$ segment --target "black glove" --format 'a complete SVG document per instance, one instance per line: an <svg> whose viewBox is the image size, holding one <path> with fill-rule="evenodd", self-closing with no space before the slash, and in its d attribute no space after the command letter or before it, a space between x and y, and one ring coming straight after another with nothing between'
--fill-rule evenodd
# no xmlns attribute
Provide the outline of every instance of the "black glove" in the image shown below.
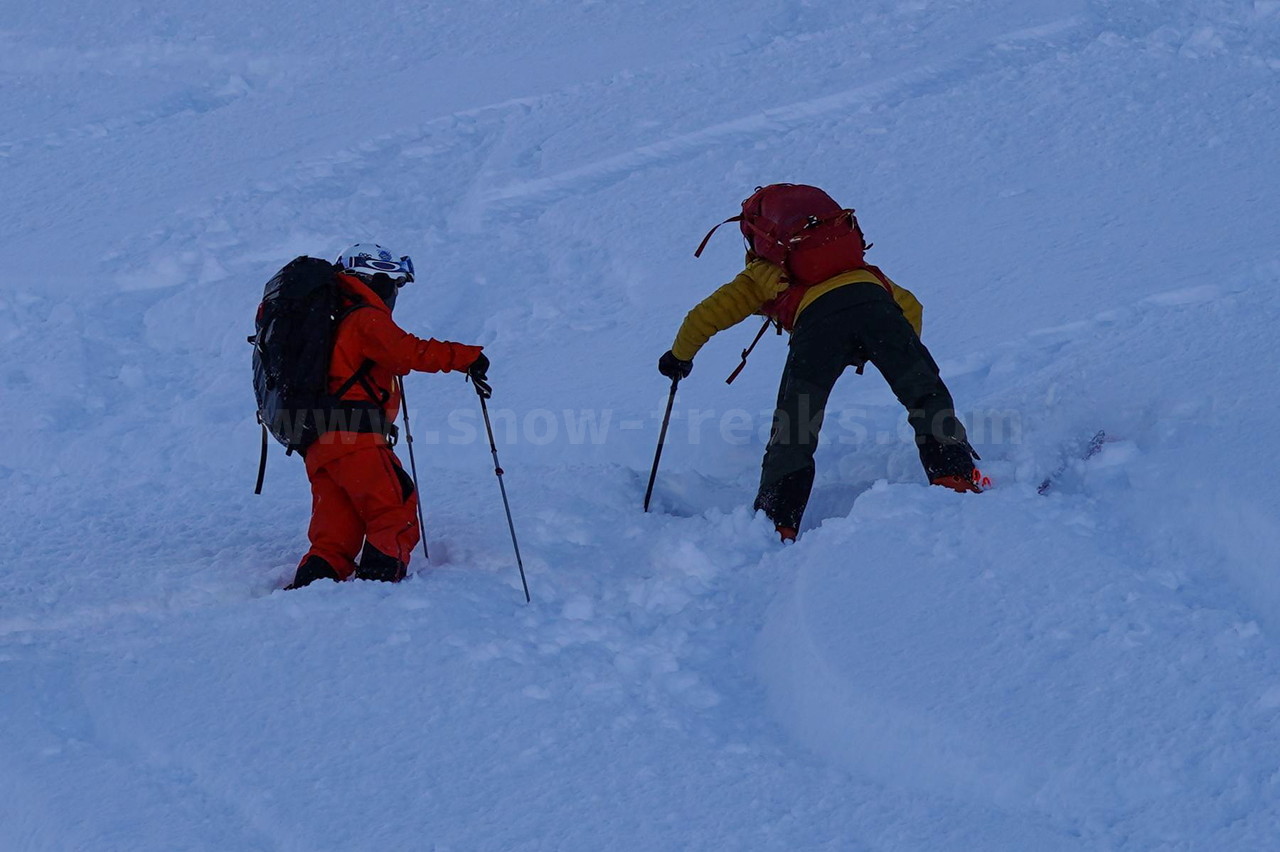
<svg viewBox="0 0 1280 852"><path fill-rule="evenodd" d="M490 365L490 361L482 352L467 369L467 375L473 383L478 394L485 399L491 398L492 389L487 380L487 371Z"/></svg>
<svg viewBox="0 0 1280 852"><path fill-rule="evenodd" d="M672 351L669 350L659 358L658 369L663 376L675 380L683 379L689 375L693 367L693 362L680 359L675 356Z"/></svg>

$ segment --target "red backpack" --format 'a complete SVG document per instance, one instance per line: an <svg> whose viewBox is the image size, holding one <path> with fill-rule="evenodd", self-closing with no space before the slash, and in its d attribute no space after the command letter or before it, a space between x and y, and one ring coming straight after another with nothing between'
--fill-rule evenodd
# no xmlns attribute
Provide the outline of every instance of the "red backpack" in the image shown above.
<svg viewBox="0 0 1280 852"><path fill-rule="evenodd" d="M797 310L807 289L842 273L860 269L870 270L892 294L891 288L879 270L864 261L864 252L871 247L865 240L853 210L843 208L821 189L813 186L784 183L760 187L742 203L742 213L715 226L706 236L695 253L699 258L713 233L723 224L738 221L752 254L780 266L790 286L761 310L765 315L775 319L787 330L791 330Z"/></svg>

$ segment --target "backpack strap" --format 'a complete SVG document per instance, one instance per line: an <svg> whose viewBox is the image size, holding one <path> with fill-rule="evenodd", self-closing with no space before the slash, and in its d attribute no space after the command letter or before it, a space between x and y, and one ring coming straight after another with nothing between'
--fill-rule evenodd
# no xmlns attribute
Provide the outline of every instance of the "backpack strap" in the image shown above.
<svg viewBox="0 0 1280 852"><path fill-rule="evenodd" d="M742 220L743 216L741 214L725 220L712 228L706 235L695 252L695 258L699 258L712 236L718 228L725 224Z"/></svg>
<svg viewBox="0 0 1280 852"><path fill-rule="evenodd" d="M732 384L745 367L749 356L761 339L771 324L775 322L772 318L766 317L764 323L750 345L741 352L741 362L738 366L726 380L726 384Z"/></svg>
<svg viewBox="0 0 1280 852"><path fill-rule="evenodd" d="M369 377L367 369L363 372L363 376L359 370L356 374L362 387L371 398L377 401L379 406L385 406L391 397L391 392L376 386ZM362 371L366 366L373 367L373 361L366 361L362 366Z"/></svg>
<svg viewBox="0 0 1280 852"><path fill-rule="evenodd" d="M262 492L267 460L268 442L268 431L260 416L259 419L262 431L260 463L254 493L259 496Z"/></svg>
<svg viewBox="0 0 1280 852"><path fill-rule="evenodd" d="M369 393L372 399L378 399L379 394L370 390L371 385L368 379L368 373L374 365L373 361L366 358L356 371L333 395L334 400L341 404L342 397L358 383Z"/></svg>
<svg viewBox="0 0 1280 852"><path fill-rule="evenodd" d="M341 310L337 314L334 318L334 325L341 323L344 319L352 313L362 308L373 307L366 302L362 301L356 301L347 305ZM348 295L345 299L351 299L356 298Z"/></svg>
<svg viewBox="0 0 1280 852"><path fill-rule="evenodd" d="M391 395L389 391L379 388L371 382L369 374L375 362L370 359L365 359L357 370L332 396L335 403L342 405L345 394L358 384L364 389L371 399L381 406L386 404L390 399Z"/></svg>

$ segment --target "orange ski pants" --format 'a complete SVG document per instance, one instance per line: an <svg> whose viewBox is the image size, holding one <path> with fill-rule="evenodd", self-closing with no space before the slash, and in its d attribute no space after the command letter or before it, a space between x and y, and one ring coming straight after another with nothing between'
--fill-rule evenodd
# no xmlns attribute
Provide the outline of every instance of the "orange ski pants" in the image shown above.
<svg viewBox="0 0 1280 852"><path fill-rule="evenodd" d="M417 497L411 480L390 448L384 445L374 445L361 448L329 460L314 470L308 465L313 501L312 516L309 529L310 549L307 555L316 555L326 560L345 581L354 573L358 556L366 539L371 546L407 565L413 549L421 538L417 518Z"/></svg>

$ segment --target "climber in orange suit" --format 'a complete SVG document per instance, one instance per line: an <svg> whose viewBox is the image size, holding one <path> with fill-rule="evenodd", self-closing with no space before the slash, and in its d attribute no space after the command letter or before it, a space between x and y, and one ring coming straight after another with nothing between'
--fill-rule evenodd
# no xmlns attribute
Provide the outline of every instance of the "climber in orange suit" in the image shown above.
<svg viewBox="0 0 1280 852"><path fill-rule="evenodd" d="M327 427L305 451L305 463L312 490L313 508L309 531L310 547L288 588L299 588L319 579L344 580L351 578L396 582L404 578L412 550L420 539L415 488L392 449L401 395L397 378L412 371L435 372L465 371L485 394L488 362L480 347L416 337L400 328L391 316L399 288L413 280L412 262L371 244L357 244L342 254L334 275L348 303L337 322L328 381L335 404Z"/></svg>

